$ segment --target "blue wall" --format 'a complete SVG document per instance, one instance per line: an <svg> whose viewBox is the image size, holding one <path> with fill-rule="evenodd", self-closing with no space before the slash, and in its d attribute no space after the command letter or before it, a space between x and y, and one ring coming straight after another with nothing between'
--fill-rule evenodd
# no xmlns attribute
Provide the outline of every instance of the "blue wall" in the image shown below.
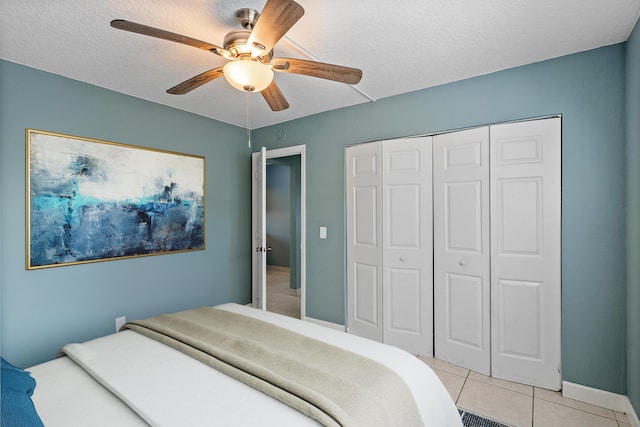
<svg viewBox="0 0 640 427"><path fill-rule="evenodd" d="M626 288L625 205L626 192L625 77L625 44L619 44L377 101L308 117L254 131L254 141L271 149L289 145L307 144L307 267L306 312L308 316L343 324L345 319L344 148L348 145L361 142L482 125L557 113L563 113L563 252L562 330L563 380L625 394ZM319 240L318 231L320 225L328 226L328 240ZM278 129L286 130L286 141L278 141Z"/></svg>
<svg viewBox="0 0 640 427"><path fill-rule="evenodd" d="M267 245L271 247L272 251L267 253L267 265L286 267L290 267L291 215L291 190L290 167L284 165L268 163L266 167L266 223Z"/></svg>
<svg viewBox="0 0 640 427"><path fill-rule="evenodd" d="M113 331L113 318L124 314L130 319L194 306L229 301L248 302L250 297L250 244L250 158L244 130L201 117L0 60L0 265L2 355L22 367L51 358L62 343L86 340ZM572 382L620 393L627 393L638 410L640 393L638 381L640 278L639 272L640 162L639 38L637 28L629 42L513 69L256 130L253 141L271 148L307 143L307 316L344 324L345 312L344 147L355 143L560 113L563 117L563 378ZM30 271L25 271L25 152L24 131L27 127L207 156L207 251L193 252ZM328 226L328 239L318 239L319 226ZM278 141L277 130L286 130L286 141ZM629 265L627 270L627 232Z"/></svg>
<svg viewBox="0 0 640 427"><path fill-rule="evenodd" d="M627 155L628 174L627 179L627 257L628 261L627 270L628 289L627 310L627 389L629 397L635 409L636 414L640 414L640 245L640 24L636 24L635 29L627 42L626 73L627 141L628 146Z"/></svg>
<svg viewBox="0 0 640 427"><path fill-rule="evenodd" d="M0 60L0 237L1 349L3 357L20 366L28 366L54 357L58 348L65 343L90 339L114 331L114 318L124 315L132 319L204 305L233 301L244 303L250 302L250 192L250 152L243 129L8 62ZM206 250L29 271L25 271L25 127L198 155L206 156Z"/></svg>

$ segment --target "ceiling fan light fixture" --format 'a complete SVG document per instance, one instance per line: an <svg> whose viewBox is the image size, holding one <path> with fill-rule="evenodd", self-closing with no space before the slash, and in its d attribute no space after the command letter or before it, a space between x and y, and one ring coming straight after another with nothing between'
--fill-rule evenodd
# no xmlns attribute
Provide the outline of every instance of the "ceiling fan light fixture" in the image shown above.
<svg viewBox="0 0 640 427"><path fill-rule="evenodd" d="M228 83L237 89L246 92L259 92L267 88L273 80L274 74L271 68L257 61L249 59L239 59L239 60L228 62L223 68L223 74Z"/></svg>
<svg viewBox="0 0 640 427"><path fill-rule="evenodd" d="M354 85L360 82L363 73L359 69L315 61L290 58L274 58L274 47L288 31L304 14L304 8L293 0L267 0L261 14L252 9L241 9L236 12L236 17L243 29L229 32L225 35L222 47L183 35L121 19L111 20L111 26L117 29L175 42L201 49L217 55L229 61L224 67L220 66L197 75L167 90L168 94L183 95L224 75L226 81L236 89L246 92L260 92L272 111L281 111L289 108L289 104L274 80L274 71L309 76Z"/></svg>

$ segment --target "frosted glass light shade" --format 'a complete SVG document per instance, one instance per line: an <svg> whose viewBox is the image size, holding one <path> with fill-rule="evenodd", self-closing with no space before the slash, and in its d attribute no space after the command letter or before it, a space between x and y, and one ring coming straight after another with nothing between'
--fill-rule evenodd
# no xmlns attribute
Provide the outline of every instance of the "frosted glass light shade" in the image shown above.
<svg viewBox="0 0 640 427"><path fill-rule="evenodd" d="M234 87L239 90L249 92L258 92L263 90L269 86L273 80L274 75L272 69L265 65L256 61L248 59L243 59L229 62L223 67L223 73L226 80Z"/></svg>

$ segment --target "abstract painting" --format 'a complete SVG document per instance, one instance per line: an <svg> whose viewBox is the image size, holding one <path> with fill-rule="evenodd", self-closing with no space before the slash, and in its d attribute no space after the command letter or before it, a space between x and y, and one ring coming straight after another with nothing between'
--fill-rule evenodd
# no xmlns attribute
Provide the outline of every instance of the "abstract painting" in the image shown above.
<svg viewBox="0 0 640 427"><path fill-rule="evenodd" d="M42 131L27 129L27 269L31 269L205 249L204 217L205 213L205 157L139 147Z"/></svg>

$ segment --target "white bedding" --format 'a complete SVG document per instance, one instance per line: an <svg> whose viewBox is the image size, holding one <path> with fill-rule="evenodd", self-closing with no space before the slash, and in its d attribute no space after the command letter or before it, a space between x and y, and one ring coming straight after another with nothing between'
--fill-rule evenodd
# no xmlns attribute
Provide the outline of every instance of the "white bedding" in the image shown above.
<svg viewBox="0 0 640 427"><path fill-rule="evenodd" d="M68 356L29 368L37 383L33 399L45 426L136 426L149 424L155 426L197 426L202 425L231 426L294 426L317 425L315 421L286 405L175 350L133 331L128 330L84 343L65 346ZM427 426L461 426L460 417L446 390L431 369L415 357L399 349L317 325L236 304L224 304L219 308L260 319L370 358L394 370L405 380L415 397L422 417ZM95 378L88 376L78 364L89 370Z"/></svg>

